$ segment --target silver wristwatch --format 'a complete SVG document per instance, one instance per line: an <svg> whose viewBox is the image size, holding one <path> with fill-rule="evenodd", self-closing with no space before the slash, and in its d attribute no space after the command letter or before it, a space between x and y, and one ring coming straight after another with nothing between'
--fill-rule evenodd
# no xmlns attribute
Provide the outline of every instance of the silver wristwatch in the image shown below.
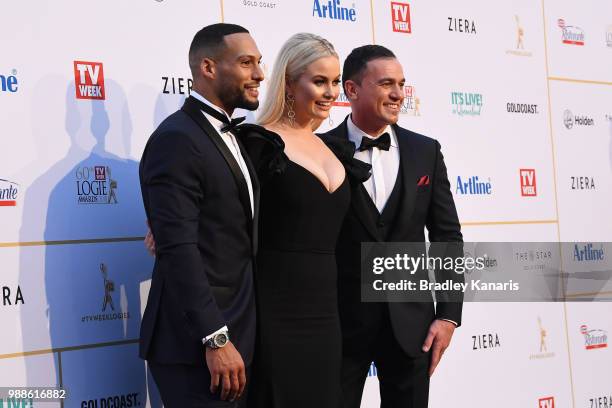
<svg viewBox="0 0 612 408"><path fill-rule="evenodd" d="M226 346L229 341L229 335L227 331L223 332L221 332L214 335L211 338L204 342L205 346L211 349L218 349Z"/></svg>

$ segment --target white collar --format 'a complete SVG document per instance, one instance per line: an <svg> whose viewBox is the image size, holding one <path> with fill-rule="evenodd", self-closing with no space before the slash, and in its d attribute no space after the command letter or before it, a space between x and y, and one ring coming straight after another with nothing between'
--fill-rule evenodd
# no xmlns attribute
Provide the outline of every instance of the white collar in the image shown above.
<svg viewBox="0 0 612 408"><path fill-rule="evenodd" d="M228 120L231 120L231 117L221 108L215 105L198 93L192 89L191 95L196 99L228 117ZM202 111L207 117L215 127L219 128L226 125L220 121L212 116L207 114L203 111Z"/></svg>
<svg viewBox="0 0 612 408"><path fill-rule="evenodd" d="M361 144L362 138L364 137L372 139L376 139L371 136L356 126L352 120L352 115L349 115L347 122L348 137L350 141L354 143L357 150ZM397 142L394 130L393 130L392 126L388 125L381 133L381 135L386 132L390 135L391 146L397 149Z"/></svg>

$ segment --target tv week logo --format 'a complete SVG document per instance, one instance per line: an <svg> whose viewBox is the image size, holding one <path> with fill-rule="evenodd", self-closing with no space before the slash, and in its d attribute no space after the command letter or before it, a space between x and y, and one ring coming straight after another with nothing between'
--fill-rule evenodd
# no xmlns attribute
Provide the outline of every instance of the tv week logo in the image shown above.
<svg viewBox="0 0 612 408"><path fill-rule="evenodd" d="M105 96L103 64L98 62L74 61L74 73L75 77L76 99L83 99L104 100Z"/></svg>
<svg viewBox="0 0 612 408"><path fill-rule="evenodd" d="M411 33L411 28L410 11L409 4L395 2L391 2L392 22L394 32Z"/></svg>
<svg viewBox="0 0 612 408"><path fill-rule="evenodd" d="M538 408L555 408L554 397L547 397L543 398L540 398L538 401Z"/></svg>
<svg viewBox="0 0 612 408"><path fill-rule="evenodd" d="M520 169L520 173L521 193L522 196L537 196L536 182L535 169Z"/></svg>

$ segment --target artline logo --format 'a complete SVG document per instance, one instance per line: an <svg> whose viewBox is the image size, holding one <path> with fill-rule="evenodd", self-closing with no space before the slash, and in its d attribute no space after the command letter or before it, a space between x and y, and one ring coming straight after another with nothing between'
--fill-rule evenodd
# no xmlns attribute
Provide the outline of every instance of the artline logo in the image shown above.
<svg viewBox="0 0 612 408"><path fill-rule="evenodd" d="M332 104L332 106L346 107L350 107L350 103L347 96L345 95L344 91L341 91L338 97Z"/></svg>
<svg viewBox="0 0 612 408"><path fill-rule="evenodd" d="M562 31L562 40L563 44L583 46L585 38L584 32L581 28L573 26L567 26L564 19L558 19L558 25Z"/></svg>
<svg viewBox="0 0 612 408"><path fill-rule="evenodd" d="M19 191L19 186L17 183L4 179L0 179L0 207L15 207L17 204L18 195Z"/></svg>
<svg viewBox="0 0 612 408"><path fill-rule="evenodd" d="M193 82L191 78L171 77L161 77L163 85L163 94L171 94L190 95L192 87Z"/></svg>
<svg viewBox="0 0 612 408"><path fill-rule="evenodd" d="M594 176L571 176L571 190L595 190L596 188L594 181Z"/></svg>
<svg viewBox="0 0 612 408"><path fill-rule="evenodd" d="M312 15L314 17L325 18L333 20L349 21L354 22L356 21L356 13L355 4L353 3L350 8L341 6L340 0L330 0L325 3L324 0L314 0Z"/></svg>
<svg viewBox="0 0 612 408"><path fill-rule="evenodd" d="M515 15L516 29L516 47L512 50L507 50L506 53L517 56L530 57L532 56L532 53L528 51L525 51L524 46L524 30L520 22L520 19L518 15Z"/></svg>
<svg viewBox="0 0 612 408"><path fill-rule="evenodd" d="M612 25L608 25L610 26L607 26L606 35L606 45L611 48L612 48Z"/></svg>
<svg viewBox="0 0 612 408"><path fill-rule="evenodd" d="M563 117L564 125L569 131L575 126L595 126L594 119L589 117L585 115L574 115L569 109L565 109Z"/></svg>
<svg viewBox="0 0 612 408"><path fill-rule="evenodd" d="M411 23L410 8L409 4L395 2L391 2L392 27L394 32L406 33L411 34Z"/></svg>
<svg viewBox="0 0 612 408"><path fill-rule="evenodd" d="M76 99L83 99L104 100L105 96L103 64L98 62L74 61L74 73L75 77Z"/></svg>
<svg viewBox="0 0 612 408"><path fill-rule="evenodd" d="M548 397L540 398L538 401L538 408L555 408L554 397L550 396L552 397Z"/></svg>
<svg viewBox="0 0 612 408"><path fill-rule="evenodd" d="M11 75L6 75L0 74L0 92L16 93L18 91L19 83L18 85L17 73L16 69L11 70Z"/></svg>
<svg viewBox="0 0 612 408"><path fill-rule="evenodd" d="M482 94L462 92L451 92L451 97L452 113L461 116L480 116L483 104L483 99Z"/></svg>
<svg viewBox="0 0 612 408"><path fill-rule="evenodd" d="M477 34L476 29L475 22L467 19L451 17L448 17L448 31L455 32L470 34Z"/></svg>
<svg viewBox="0 0 612 408"><path fill-rule="evenodd" d="M421 116L420 111L420 98L416 96L415 90L415 86L404 86L404 93L405 97L402 104L400 108L400 113L412 116Z"/></svg>
<svg viewBox="0 0 612 408"><path fill-rule="evenodd" d="M607 348L607 331L599 329L593 329L589 330L587 325L580 325L580 333L584 336L585 340L585 349L590 350L602 348Z"/></svg>
<svg viewBox="0 0 612 408"><path fill-rule="evenodd" d="M488 334L476 335L472 335L473 342L473 346L472 350L476 350L496 348L502 347L501 346L498 333L486 333Z"/></svg>
<svg viewBox="0 0 612 408"><path fill-rule="evenodd" d="M111 178L111 168L108 166L92 166L90 167L77 167L75 174L76 178L77 192L77 202L80 204L118 204L116 193L118 182Z"/></svg>
<svg viewBox="0 0 612 408"><path fill-rule="evenodd" d="M537 114L539 113L537 104L530 104L520 103L508 102L507 105L507 113L528 114Z"/></svg>
<svg viewBox="0 0 612 408"><path fill-rule="evenodd" d="M551 358L555 356L555 352L549 352L546 340L547 334L546 330L542 324L541 318L538 316L537 320L539 329L539 352L535 354L530 355L529 359L532 360L538 359Z"/></svg>
<svg viewBox="0 0 612 408"><path fill-rule="evenodd" d="M115 312L115 306L113 301L112 294L115 290L114 282L108 278L108 267L103 262L98 266L103 279L103 299L101 311L106 313L108 308L110 308L109 313L89 315L82 316L81 321L84 322L102 321L109 320L124 320L130 318L129 312Z"/></svg>
<svg viewBox="0 0 612 408"><path fill-rule="evenodd" d="M465 195L492 195L492 186L490 178L485 182L480 180L478 176L471 176L466 180L468 181L462 180L460 176L457 176L457 184L455 192L456 194Z"/></svg>
<svg viewBox="0 0 612 408"><path fill-rule="evenodd" d="M603 244L600 244L600 248L594 248L593 243L588 243L584 245L579 245L575 243L574 248L573 260L577 262L592 261L604 261L605 255Z"/></svg>
<svg viewBox="0 0 612 408"><path fill-rule="evenodd" d="M526 197L536 196L537 194L536 182L535 169L519 169L520 176L521 196Z"/></svg>
<svg viewBox="0 0 612 408"><path fill-rule="evenodd" d="M2 286L2 306L12 306L21 305L25 304L23 295L19 284L16 289L11 290L11 287L7 286Z"/></svg>

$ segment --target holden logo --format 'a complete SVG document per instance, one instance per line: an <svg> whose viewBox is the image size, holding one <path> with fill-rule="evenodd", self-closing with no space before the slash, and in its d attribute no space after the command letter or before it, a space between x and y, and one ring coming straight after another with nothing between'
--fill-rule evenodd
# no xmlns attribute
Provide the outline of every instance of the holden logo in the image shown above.
<svg viewBox="0 0 612 408"><path fill-rule="evenodd" d="M569 110L565 110L564 113L564 124L567 129L572 129L573 125L574 125L574 117L571 111Z"/></svg>

